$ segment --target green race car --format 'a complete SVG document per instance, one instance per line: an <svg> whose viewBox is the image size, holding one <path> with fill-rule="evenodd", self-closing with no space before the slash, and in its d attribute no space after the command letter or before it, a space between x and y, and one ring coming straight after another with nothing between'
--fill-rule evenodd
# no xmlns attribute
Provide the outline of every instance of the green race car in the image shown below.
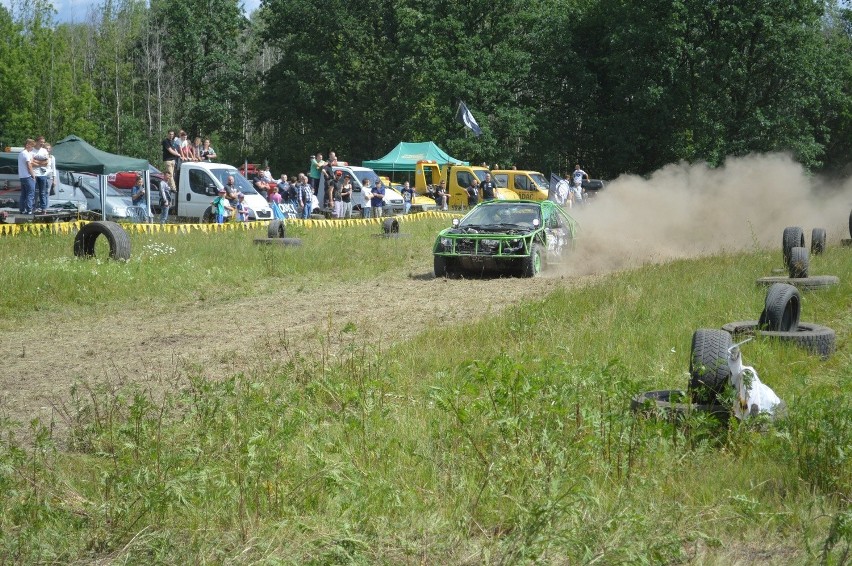
<svg viewBox="0 0 852 566"><path fill-rule="evenodd" d="M513 272L526 277L536 277L546 264L558 261L566 251L572 248L578 229L576 221L560 206L550 201L504 201L494 200L477 205L460 220L454 218L453 227L440 231L433 248L435 276L440 277L462 273Z"/></svg>

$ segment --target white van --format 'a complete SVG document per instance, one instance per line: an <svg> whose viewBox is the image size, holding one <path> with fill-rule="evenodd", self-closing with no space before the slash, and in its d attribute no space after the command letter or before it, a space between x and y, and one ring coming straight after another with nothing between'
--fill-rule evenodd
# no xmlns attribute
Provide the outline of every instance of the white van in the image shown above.
<svg viewBox="0 0 852 566"><path fill-rule="evenodd" d="M349 173L353 186L352 209L360 213L364 200L364 195L362 189L364 179L369 179L371 188L379 182L379 177L373 169L345 164L332 167L335 172L340 171L344 174ZM383 213L387 216L402 214L404 210L403 197L398 191L389 186L385 185L385 191ZM325 179L321 175L317 199L321 206L325 205ZM321 208L322 213L328 216L332 211L325 208Z"/></svg>
<svg viewBox="0 0 852 566"><path fill-rule="evenodd" d="M237 190L245 195L244 201L250 210L249 220L271 220L273 216L271 207L265 198L257 192L249 181L233 166L227 164L203 162L183 162L176 177L177 196L174 200L172 213L181 218L197 219L201 222L208 220L206 216L213 200L218 194L218 190L226 185L229 176L233 176ZM159 210L159 194L151 194L152 209Z"/></svg>

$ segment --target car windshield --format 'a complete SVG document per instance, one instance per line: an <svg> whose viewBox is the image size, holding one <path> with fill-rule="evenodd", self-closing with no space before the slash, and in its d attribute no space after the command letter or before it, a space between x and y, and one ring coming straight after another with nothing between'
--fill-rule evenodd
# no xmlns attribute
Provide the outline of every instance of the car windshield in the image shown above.
<svg viewBox="0 0 852 566"><path fill-rule="evenodd" d="M547 190L549 184L547 180L542 173L530 173L530 176L537 186L541 189Z"/></svg>
<svg viewBox="0 0 852 566"><path fill-rule="evenodd" d="M485 169L475 169L474 171L481 184L485 179L485 175L489 173L489 171Z"/></svg>
<svg viewBox="0 0 852 566"><path fill-rule="evenodd" d="M229 175L234 177L234 183L238 190L244 194L258 194L251 183L235 168L216 168L210 169L210 173L218 179L222 186L226 186Z"/></svg>
<svg viewBox="0 0 852 566"><path fill-rule="evenodd" d="M539 204L527 203L489 203L476 207L459 222L459 228L468 228L509 227L514 226L528 228L533 228L533 220L538 219L541 224L540 209Z"/></svg>

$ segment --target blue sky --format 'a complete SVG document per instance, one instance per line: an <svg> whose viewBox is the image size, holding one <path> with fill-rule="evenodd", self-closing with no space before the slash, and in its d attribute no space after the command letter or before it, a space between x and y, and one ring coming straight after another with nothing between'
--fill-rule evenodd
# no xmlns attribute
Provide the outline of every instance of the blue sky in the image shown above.
<svg viewBox="0 0 852 566"><path fill-rule="evenodd" d="M56 10L56 18L58 22L81 22L87 19L89 8L98 4L98 0L51 0ZM244 6L244 10L247 15L251 13L259 7L260 0L241 0ZM7 8L11 8L11 0L0 0L0 4Z"/></svg>

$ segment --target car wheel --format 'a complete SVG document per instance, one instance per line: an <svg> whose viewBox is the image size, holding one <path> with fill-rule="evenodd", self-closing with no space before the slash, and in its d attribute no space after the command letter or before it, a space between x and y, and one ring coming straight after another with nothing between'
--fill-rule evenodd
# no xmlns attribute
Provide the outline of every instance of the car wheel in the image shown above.
<svg viewBox="0 0 852 566"><path fill-rule="evenodd" d="M129 260L131 252L130 240L126 231L117 223L110 221L95 221L84 225L75 236L74 245L74 255L78 257L95 257L95 243L98 237L105 236L109 244L109 257L118 260Z"/></svg>
<svg viewBox="0 0 852 566"><path fill-rule="evenodd" d="M690 362L690 378L689 389L693 397L700 403L714 403L723 391L730 377L730 371L727 364L728 350L732 343L731 334L723 330L709 329L699 329L694 332L692 339Z"/></svg>
<svg viewBox="0 0 852 566"><path fill-rule="evenodd" d="M275 219L270 222L268 229L268 238L284 238L286 234L286 226L284 220L280 219Z"/></svg>
<svg viewBox="0 0 852 566"><path fill-rule="evenodd" d="M522 275L525 277L535 277L539 275L542 269L542 261L543 261L541 248L536 242L531 245L530 255L522 259Z"/></svg>
<svg viewBox="0 0 852 566"><path fill-rule="evenodd" d="M765 308L759 323L761 327L771 331L795 331L800 319L800 294L797 288L791 285L782 283L776 283L769 288L765 301Z"/></svg>
<svg viewBox="0 0 852 566"><path fill-rule="evenodd" d="M808 278L809 262L808 250L803 247L793 247L790 253L789 264L789 274L792 279Z"/></svg>
<svg viewBox="0 0 852 566"><path fill-rule="evenodd" d="M200 218L200 223L206 224L215 223L216 221L216 215L212 206L205 209Z"/></svg>
<svg viewBox="0 0 852 566"><path fill-rule="evenodd" d="M805 245L804 233L801 227L786 227L783 233L782 244L784 265L789 266L791 256L791 252L794 247L804 247Z"/></svg>
<svg viewBox="0 0 852 566"><path fill-rule="evenodd" d="M814 228L812 231L811 248L811 254L816 255L822 254L825 250L827 237L825 228Z"/></svg>
<svg viewBox="0 0 852 566"><path fill-rule="evenodd" d="M434 269L434 273L436 278L441 277L445 277L448 275L447 264L447 258L443 256L434 255L433 265Z"/></svg>
<svg viewBox="0 0 852 566"><path fill-rule="evenodd" d="M753 335L760 338L767 338L795 344L811 353L816 354L827 360L835 350L836 346L836 334L834 330L828 327L811 323L800 322L796 330L788 332L774 331L763 331L758 328L757 321L740 321L726 324L721 328L735 336L746 335Z"/></svg>

